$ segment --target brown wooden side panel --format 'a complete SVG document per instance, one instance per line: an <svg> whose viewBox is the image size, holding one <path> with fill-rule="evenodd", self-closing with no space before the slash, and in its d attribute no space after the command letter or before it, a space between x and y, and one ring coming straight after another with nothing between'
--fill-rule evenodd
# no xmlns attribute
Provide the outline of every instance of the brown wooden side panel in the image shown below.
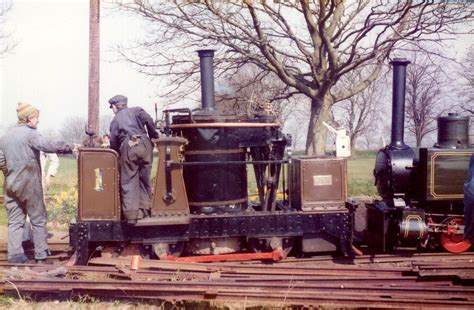
<svg viewBox="0 0 474 310"><path fill-rule="evenodd" d="M292 168L292 178L293 184L290 184L290 199L292 206L300 204L302 211L323 210L333 210L345 208L345 203L347 199L347 161L344 159L329 157L308 157L304 156L302 157L293 158Z"/></svg>
<svg viewBox="0 0 474 310"><path fill-rule="evenodd" d="M158 149L159 155L156 180L153 200L152 215L159 218L167 218L174 217L183 218L189 215L189 206L183 176L183 170L182 166L172 166L170 171L172 190L172 199L166 200L166 152L167 145L169 148L169 160L175 163L180 162L180 149L187 141L186 139L178 137L164 137L154 140L154 141Z"/></svg>
<svg viewBox="0 0 474 310"><path fill-rule="evenodd" d="M120 220L120 214L121 210L119 196L118 154L113 150L109 149L87 148L83 148L79 150L79 162L78 166L79 172L79 209L78 216L79 220Z"/></svg>

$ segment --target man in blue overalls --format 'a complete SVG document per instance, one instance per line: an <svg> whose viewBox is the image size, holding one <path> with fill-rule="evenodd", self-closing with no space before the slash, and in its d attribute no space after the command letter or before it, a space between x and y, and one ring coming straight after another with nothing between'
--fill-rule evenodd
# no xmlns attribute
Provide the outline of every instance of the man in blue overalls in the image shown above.
<svg viewBox="0 0 474 310"><path fill-rule="evenodd" d="M149 216L151 205L151 196L152 194L150 177L153 158L153 145L150 138L158 138L158 134L154 126L153 120L149 114L140 107L127 108L127 97L120 95L112 97L109 101L110 108L112 108L115 116L110 125L110 147L119 153L120 176L122 207L125 217L129 223L136 223L137 220Z"/></svg>

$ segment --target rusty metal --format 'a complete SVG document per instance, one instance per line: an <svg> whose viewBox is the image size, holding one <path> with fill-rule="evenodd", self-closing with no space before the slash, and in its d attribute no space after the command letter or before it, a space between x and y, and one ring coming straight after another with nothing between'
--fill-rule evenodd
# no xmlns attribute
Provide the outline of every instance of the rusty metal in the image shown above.
<svg viewBox="0 0 474 310"><path fill-rule="evenodd" d="M339 304L346 302L363 302L367 305L380 305L383 301L384 305L425 306L474 306L473 295L473 288L452 287L374 287L370 285L346 286L309 286L297 283L260 287L247 283L234 283L213 281L179 282L156 282L113 280L92 281L70 280L43 280L39 281L25 280L13 280L4 285L4 292L14 292L18 290L25 293L36 293L45 292L45 286L49 290L48 295L57 292L96 296L139 298L173 300L227 300L233 297L237 299L268 304L277 303L289 305L319 305L323 302L332 302Z"/></svg>
<svg viewBox="0 0 474 310"><path fill-rule="evenodd" d="M471 280L470 275L474 265L471 255L462 255L466 261L440 259L448 255L417 255L411 267L392 265L383 267L377 264L370 263L363 265L343 265L336 263L321 266L316 260L311 266L301 266L300 262L294 262L292 266L286 266L282 263L248 265L239 263L206 264L200 263L185 263L142 260L139 270L130 270L130 259L110 259L106 261L114 266L74 266L66 268L67 272L64 278L43 278L53 275L58 266L36 265L28 268L20 267L13 273L21 277L0 281L0 292L14 295L28 293L32 295L46 295L56 299L62 295L69 299L73 296L86 295L111 298L134 298L155 299L174 302L183 301L246 302L258 305L288 306L379 307L403 307L448 308L459 307L470 308L474 307L474 288L471 281L463 282L454 281L454 275L464 280ZM0 278L5 278L11 265L0 265ZM42 274L42 278L28 280L28 277ZM106 262L103 260L94 258L91 263ZM22 270L25 270L25 279L21 278Z"/></svg>
<svg viewBox="0 0 474 310"><path fill-rule="evenodd" d="M293 275L296 276L306 275L317 276L321 275L328 276L339 276L343 275L352 276L379 276L398 275L402 272L412 272L412 267L395 267L363 266L345 266L339 265L307 266L269 265L261 264L249 265L233 263L229 263L217 265L197 263L185 263L165 261L149 260L143 260L141 263L142 268L158 268L164 270L177 270L199 272L219 271L220 272L237 272L243 274ZM113 265L130 266L130 260L125 258L92 258L89 263L97 265Z"/></svg>
<svg viewBox="0 0 474 310"><path fill-rule="evenodd" d="M140 268L141 256L137 255L133 255L131 259L130 265L130 269L135 271L139 269Z"/></svg>
<svg viewBox="0 0 474 310"><path fill-rule="evenodd" d="M181 262L192 262L207 263L212 262L235 261L263 260L279 261L283 259L287 256L287 252L280 250L275 250L271 252L261 253L237 253L231 254L209 255L194 256L184 257L166 256L159 259L166 261Z"/></svg>
<svg viewBox="0 0 474 310"><path fill-rule="evenodd" d="M67 242L49 242L48 247L51 253L47 259L52 262L63 261L68 260L71 255L71 250ZM6 244L2 244L0 247L0 267L2 263L7 261L7 251ZM27 256L33 260L34 260L34 249L31 243L31 247L27 247L24 249Z"/></svg>

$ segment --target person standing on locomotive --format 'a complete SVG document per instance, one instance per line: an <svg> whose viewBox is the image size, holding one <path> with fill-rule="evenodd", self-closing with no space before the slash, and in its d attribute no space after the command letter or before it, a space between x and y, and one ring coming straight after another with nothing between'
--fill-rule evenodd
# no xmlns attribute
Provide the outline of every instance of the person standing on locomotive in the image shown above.
<svg viewBox="0 0 474 310"><path fill-rule="evenodd" d="M153 145L150 138L158 138L158 134L154 126L153 120L149 114L140 107L127 108L127 97L120 95L112 97L109 101L110 107L113 111L115 115L110 125L110 147L118 152L120 156L119 160L121 189L122 207L126 220L131 224L136 223L137 220L149 216L151 205L151 197L152 193L150 176L153 157Z"/></svg>
<svg viewBox="0 0 474 310"><path fill-rule="evenodd" d="M47 215L43 197L42 176L40 162L40 151L51 153L67 153L72 151L69 145L62 141L55 141L47 139L41 136L36 129L39 122L39 110L27 103L19 103L17 108L18 124L7 131L0 141L0 150L3 154L6 163L4 189L4 202L8 216L8 262L13 263L23 263L27 261L22 245L26 216L29 216L33 234L34 253L37 263L45 260L49 254L47 242L47 231L46 227Z"/></svg>

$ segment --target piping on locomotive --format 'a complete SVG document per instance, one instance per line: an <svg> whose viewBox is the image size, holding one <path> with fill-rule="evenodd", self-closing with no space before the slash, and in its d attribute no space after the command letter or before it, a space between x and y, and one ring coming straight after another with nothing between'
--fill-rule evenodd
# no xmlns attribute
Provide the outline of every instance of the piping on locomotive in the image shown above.
<svg viewBox="0 0 474 310"><path fill-rule="evenodd" d="M284 257L295 245L303 253L338 251L346 255L351 253L352 246L353 206L347 202L347 164L345 159L331 157L285 156L285 152L291 144L290 137L283 134L274 115L263 110L253 117L219 113L214 106L213 50L200 50L202 108L198 110L180 109L164 110L164 135L154 141L159 153L156 178L153 194L151 216L131 225L124 221L121 213L119 187L118 154L110 149L80 148L78 161L79 183L79 203L77 220L70 225L70 244L75 250L76 264L85 264L96 249L110 246L117 255L130 244L138 244L142 255L158 258L185 255L212 255L239 252L267 252L280 251ZM249 202L247 166L252 166L258 191L258 203ZM283 193L284 199L277 199L277 192Z"/></svg>
<svg viewBox="0 0 474 310"><path fill-rule="evenodd" d="M367 241L370 246L378 251L387 252L400 245L408 245L431 249L441 246L451 252L458 253L466 251L471 244L463 239L464 224L463 205L463 184L467 177L469 161L474 151L468 144L469 118L452 113L438 118L438 142L432 147L419 148L418 153L404 143L404 125L406 68L410 61L403 59L396 59L391 62L393 69L392 131L390 144L378 152L374 169L375 183L382 200L367 205Z"/></svg>

